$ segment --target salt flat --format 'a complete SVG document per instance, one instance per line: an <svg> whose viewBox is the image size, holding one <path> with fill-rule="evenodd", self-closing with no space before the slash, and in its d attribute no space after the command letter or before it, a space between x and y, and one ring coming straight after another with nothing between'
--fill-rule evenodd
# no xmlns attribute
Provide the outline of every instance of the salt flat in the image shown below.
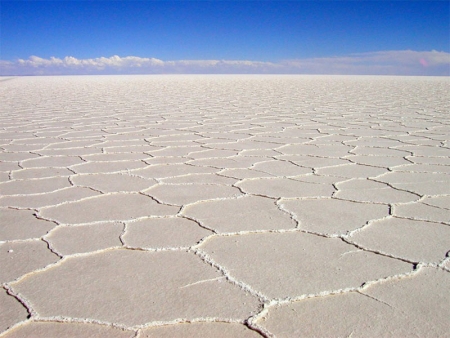
<svg viewBox="0 0 450 338"><path fill-rule="evenodd" d="M445 337L450 330L450 109L449 78L427 77L207 75L169 75L165 76L98 76L1 78L0 85L0 216L0 277L3 287L0 294L0 332L2 337L348 337Z"/></svg>

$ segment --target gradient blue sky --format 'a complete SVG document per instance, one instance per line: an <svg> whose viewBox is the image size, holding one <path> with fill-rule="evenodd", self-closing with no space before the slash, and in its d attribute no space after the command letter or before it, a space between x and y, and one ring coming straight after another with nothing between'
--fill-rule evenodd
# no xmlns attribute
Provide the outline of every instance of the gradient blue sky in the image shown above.
<svg viewBox="0 0 450 338"><path fill-rule="evenodd" d="M135 56L134 61L121 62L122 70L142 58L139 68L147 61L146 72L150 66L149 58L155 58L164 62L184 60L239 60L265 63L266 69L272 65L284 65L281 72L290 72L285 66L288 60L319 60L329 58L336 60L357 55L365 57L380 53L404 52L434 52L428 61L426 54L416 55L421 68L438 67L441 72L450 66L445 61L450 53L450 16L449 1L5 1L1 0L1 41L0 60L4 61L0 67L30 67L34 65L51 71L51 65L58 66L56 61L43 62L38 60L63 60L69 56L78 61L105 58ZM369 58L358 62L367 66L374 61ZM177 63L178 68L189 71L189 65ZM118 61L105 61L107 68ZM86 61L83 69L94 64ZM436 66L431 59L439 60ZM20 64L18 60L30 62Z"/></svg>

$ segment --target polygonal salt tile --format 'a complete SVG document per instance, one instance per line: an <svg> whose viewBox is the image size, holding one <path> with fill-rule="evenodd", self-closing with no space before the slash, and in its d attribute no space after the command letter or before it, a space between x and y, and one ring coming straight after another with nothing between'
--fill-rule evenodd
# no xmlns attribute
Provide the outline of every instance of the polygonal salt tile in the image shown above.
<svg viewBox="0 0 450 338"><path fill-rule="evenodd" d="M134 153L145 153L143 152L149 153L153 152L155 149L157 150L161 148L148 144L146 145L135 145L119 146L105 147L103 148L106 154L107 153L124 153L124 154L136 152Z"/></svg>
<svg viewBox="0 0 450 338"><path fill-rule="evenodd" d="M335 190L332 184L319 184L299 181L287 178L257 178L255 179L247 179L236 184L239 187L244 191L251 194L268 196L273 198L286 197L284 198L297 197L330 197Z"/></svg>
<svg viewBox="0 0 450 338"><path fill-rule="evenodd" d="M200 134L204 137L212 138L225 139L233 140L246 139L251 137L251 135L250 134L242 133L220 132L202 132L198 134Z"/></svg>
<svg viewBox="0 0 450 338"><path fill-rule="evenodd" d="M14 130L10 130L8 131L2 130L0 133L0 139L3 140L7 140L12 141L10 140L25 139L35 137L34 133L27 131L29 132L23 132L23 129L19 132L18 132ZM12 122L11 126L19 126L23 124L24 123L20 123L16 122L17 123ZM2 120L4 121L6 126L6 120Z"/></svg>
<svg viewBox="0 0 450 338"><path fill-rule="evenodd" d="M27 168L32 168L53 167L60 167L64 168L69 167L73 165L84 163L83 160L76 156L43 156L38 158L26 160L21 162L21 166L26 169Z"/></svg>
<svg viewBox="0 0 450 338"><path fill-rule="evenodd" d="M144 162L150 165L161 164L161 165L176 164L183 164L186 162L186 158L182 157L167 157L160 156L156 157L148 157L150 158L144 160Z"/></svg>
<svg viewBox="0 0 450 338"><path fill-rule="evenodd" d="M399 149L384 148L376 147L364 147L358 146L350 152L353 154L368 156L383 156L402 157L410 155L412 155L411 152Z"/></svg>
<svg viewBox="0 0 450 338"><path fill-rule="evenodd" d="M316 138L312 141L308 142L308 144L327 145L342 143L346 144L349 141L355 140L356 138L352 136L344 135L339 135L335 134L337 135L331 135L321 136ZM327 130L327 133L334 133L334 132L338 133L340 131L338 130L334 130L336 131L331 130Z"/></svg>
<svg viewBox="0 0 450 338"><path fill-rule="evenodd" d="M109 134L104 138L107 140L123 140L142 139L150 134L149 133L148 131L144 130L146 128L135 126L129 126L131 127L126 127L122 128L118 127L112 127L102 128L103 130L108 132Z"/></svg>
<svg viewBox="0 0 450 338"><path fill-rule="evenodd" d="M5 182L10 180L9 173L7 172L0 172L0 182Z"/></svg>
<svg viewBox="0 0 450 338"><path fill-rule="evenodd" d="M362 292L374 298L391 305L395 309L399 309L404 315L403 319L409 322L406 326L403 322L398 322L398 336L418 335L419 336L444 336L450 331L450 325L446 319L450 316L450 295L447 291L450 286L450 274L444 271L432 268L422 268L417 275L402 279L398 281L392 280L383 282L368 288ZM393 330L390 332L395 332L396 325L391 318L384 318L391 326Z"/></svg>
<svg viewBox="0 0 450 338"><path fill-rule="evenodd" d="M349 163L349 161L345 159L336 158L316 157L312 156L292 155L278 155L277 158L285 160L290 161L300 166L311 168L319 168L324 167L335 166Z"/></svg>
<svg viewBox="0 0 450 338"><path fill-rule="evenodd" d="M46 145L46 149L59 149L76 148L81 147L85 148L86 147L95 146L100 144L104 142L97 140L74 140L76 141L59 142L53 143L47 146Z"/></svg>
<svg viewBox="0 0 450 338"><path fill-rule="evenodd" d="M59 135L65 139L86 138L95 138L99 139L110 135L108 134L102 130L78 130L80 131L75 131L67 132Z"/></svg>
<svg viewBox="0 0 450 338"><path fill-rule="evenodd" d="M40 240L32 240L34 241L18 242L8 242L0 244L0 266L2 267L0 270L0 282L9 282L27 273L40 268L43 268L47 265L58 261L60 258L49 250L46 243Z"/></svg>
<svg viewBox="0 0 450 338"><path fill-rule="evenodd" d="M0 288L0 334L4 331L18 323L27 319L28 317L28 313L26 309L18 300L11 296L7 294L6 290Z"/></svg>
<svg viewBox="0 0 450 338"><path fill-rule="evenodd" d="M186 147L179 146L167 147L149 151L145 152L153 156L158 157L163 156L161 157L172 156L187 156L191 153L193 152L205 150L206 149L201 147L197 145L195 146L184 146Z"/></svg>
<svg viewBox="0 0 450 338"><path fill-rule="evenodd" d="M258 311L259 303L257 299L231 284L214 268L204 263L195 254L179 251L150 252L131 250L111 250L104 252L83 256L68 258L61 264L41 272L31 275L17 283L12 284L13 289L30 301L38 314L45 317L58 316L95 320L131 326L158 321L173 321L180 318L188 320L207 317L237 320L244 320Z"/></svg>
<svg viewBox="0 0 450 338"><path fill-rule="evenodd" d="M69 176L73 174L73 172L66 168L31 168L27 169L23 169L11 172L11 179L27 179L44 178L58 176Z"/></svg>
<svg viewBox="0 0 450 338"><path fill-rule="evenodd" d="M158 138L152 140L151 144L155 146L159 149L168 149L172 148L172 149L180 147L199 147L200 145L200 141L203 139L191 140L185 140L187 141L181 140L177 140L175 139L171 141L164 141L160 142L157 140ZM186 157L189 155L181 155Z"/></svg>
<svg viewBox="0 0 450 338"><path fill-rule="evenodd" d="M82 156L83 159L88 162L103 162L118 161L141 160L148 159L152 158L149 155L141 153L101 153L103 154L98 154L88 155Z"/></svg>
<svg viewBox="0 0 450 338"><path fill-rule="evenodd" d="M198 166L202 166L213 167L219 169L245 168L252 166L255 163L262 161L263 159L255 157L235 156L234 157L220 158L212 158L204 159L192 160L187 163Z"/></svg>
<svg viewBox="0 0 450 338"><path fill-rule="evenodd" d="M377 180L388 183L393 184L405 184L421 182L425 182L438 181L443 182L449 180L449 175L444 174L440 173L427 173L405 172L390 172L383 175L377 176Z"/></svg>
<svg viewBox="0 0 450 338"><path fill-rule="evenodd" d="M425 152L427 148L435 147L439 149L442 145L442 142L445 142L448 138L448 132L435 132L431 130L437 126L432 126L429 131L423 131L424 124L420 125L416 125L416 130L409 130L410 138L407 143L411 143L408 145L403 144L397 148L413 149L418 148L416 149L424 148ZM420 121L416 123L421 123Z"/></svg>
<svg viewBox="0 0 450 338"><path fill-rule="evenodd" d="M394 172L398 171L403 172L413 172L434 173L443 173L450 174L450 165L444 165L422 164L408 164L406 165L401 165L391 168Z"/></svg>
<svg viewBox="0 0 450 338"><path fill-rule="evenodd" d="M385 205L370 204L345 201L334 199L305 199L301 200L282 200L281 205L284 209L294 213L299 223L300 228L313 232L327 234L343 234L347 232L361 227L371 220L382 218L389 215L389 207Z"/></svg>
<svg viewBox="0 0 450 338"><path fill-rule="evenodd" d="M111 140L103 141L103 142L96 145L96 147L105 148L105 150L109 147L122 147L137 146L135 145L142 146L149 146L149 143L142 139L131 139L127 140Z"/></svg>
<svg viewBox="0 0 450 338"><path fill-rule="evenodd" d="M183 210L183 214L201 222L201 224L218 232L232 232L262 230L269 230L290 229L295 228L296 224L287 213L285 213L278 208L275 201L267 198L250 196L246 196L241 198L236 199L212 201L201 202L187 207Z"/></svg>
<svg viewBox="0 0 450 338"><path fill-rule="evenodd" d="M217 237L212 237L202 244L201 248L216 262L230 272L231 276L249 285L254 289L271 298L297 297L307 294L317 294L321 292L360 287L365 282L409 271L413 266L398 260L359 250L337 238L329 238L298 232L288 232L286 233L272 233Z"/></svg>
<svg viewBox="0 0 450 338"><path fill-rule="evenodd" d="M398 205L393 206L393 215L400 217L409 218L434 222L441 222L445 223L450 224L450 211L447 209L442 209L438 207L425 204L420 202L415 202L417 203L413 203Z"/></svg>
<svg viewBox="0 0 450 338"><path fill-rule="evenodd" d="M217 169L204 167L199 167L191 165L183 164L176 164L157 164L148 166L145 168L132 171L132 174L140 176L147 178L164 178L184 175L198 173L213 173L217 171Z"/></svg>
<svg viewBox="0 0 450 338"><path fill-rule="evenodd" d="M40 157L39 155L31 153L25 152L1 152L0 155L0 161L15 161L13 162L28 160L26 159L31 159Z"/></svg>
<svg viewBox="0 0 450 338"><path fill-rule="evenodd" d="M152 327L142 330L140 337L157 338L182 338L186 337L197 338L208 337L231 338L239 337L246 338L254 338L261 337L261 335L255 331L252 330L241 324L220 322L193 322L191 323L184 323L154 327Z"/></svg>
<svg viewBox="0 0 450 338"><path fill-rule="evenodd" d="M316 169L316 173L320 175L326 175L342 177L349 178L363 178L377 176L387 172L387 169L383 168L369 166L356 164L345 164L343 165Z"/></svg>
<svg viewBox="0 0 450 338"><path fill-rule="evenodd" d="M250 169L226 169L219 171L220 172L218 173L224 176L230 177L238 179L254 178L267 177L273 177L274 175Z"/></svg>
<svg viewBox="0 0 450 338"><path fill-rule="evenodd" d="M333 196L337 198L355 201L381 203L399 203L415 201L419 199L418 195L408 192L395 189L386 184L365 179L353 179L346 181L337 183L336 186L338 190Z"/></svg>
<svg viewBox="0 0 450 338"><path fill-rule="evenodd" d="M424 157L408 156L407 159L417 164L427 164L446 165L446 166L450 165L450 157Z"/></svg>
<svg viewBox="0 0 450 338"><path fill-rule="evenodd" d="M196 143L200 144L205 146L205 148L212 148L216 149L216 145L217 145L221 148L224 143L229 144L235 144L235 140L220 138L204 138L206 139L197 140ZM230 148L231 149L221 149L224 150L228 150L238 152L242 151L238 149L234 149Z"/></svg>
<svg viewBox="0 0 450 338"><path fill-rule="evenodd" d="M387 168L411 163L403 157L379 156L354 155L349 155L344 158L351 161L351 162L363 165L373 166Z"/></svg>
<svg viewBox="0 0 450 338"><path fill-rule="evenodd" d="M270 149L259 149L255 150L244 150L240 152L240 155L245 156L250 156L265 157L272 158L275 156L281 155L280 154L280 153L274 150Z"/></svg>
<svg viewBox="0 0 450 338"><path fill-rule="evenodd" d="M77 148L57 149L45 149L39 150L39 154L47 156L66 156L77 157L85 155L97 154L101 154L102 150L99 148L95 148L75 147Z"/></svg>
<svg viewBox="0 0 450 338"><path fill-rule="evenodd" d="M1 222L0 233L0 241L16 240L25 239L38 238L44 235L57 225L54 223L36 218L34 211L30 210L4 209L0 209L0 218Z"/></svg>
<svg viewBox="0 0 450 338"><path fill-rule="evenodd" d="M39 137L52 137L57 138L58 142L59 140L60 142L61 134L65 132L67 130L62 126L58 126L60 127L47 127L44 129L36 129L38 130L34 131L34 135L38 136Z"/></svg>
<svg viewBox="0 0 450 338"><path fill-rule="evenodd" d="M248 140L244 140L244 141L225 143L212 143L210 146L208 142L204 145L207 147L212 147L220 149L231 150L235 150L239 151L244 150L271 149L272 149L276 148L280 146L280 144L269 142L261 142Z"/></svg>
<svg viewBox="0 0 450 338"><path fill-rule="evenodd" d="M450 210L450 195L446 196L442 196L430 197L426 197L421 200L422 203L440 208Z"/></svg>
<svg viewBox="0 0 450 338"><path fill-rule="evenodd" d="M129 223L127 225L127 229L122 238L125 244L132 247L149 248L164 248L189 247L196 244L203 238L213 233L201 227L195 222L184 218L152 218Z"/></svg>
<svg viewBox="0 0 450 338"><path fill-rule="evenodd" d="M294 126L296 127L288 127L281 132L276 135L282 135L283 137L294 138L300 137L304 138L313 139L314 137L322 135L317 129L313 129L313 128L309 129L300 127L298 126ZM309 122L310 121L305 121L304 120L305 124Z"/></svg>
<svg viewBox="0 0 450 338"><path fill-rule="evenodd" d="M39 338L62 337L80 338L89 337L131 338L135 337L135 332L122 329L106 325L101 325L89 323L65 322L29 322L15 328L4 335L5 338L19 338L28 337Z"/></svg>
<svg viewBox="0 0 450 338"><path fill-rule="evenodd" d="M344 141L344 143L350 145L355 146L366 147L370 147L385 148L398 146L403 144L403 143L397 140L390 139L386 138L374 137L365 137L363 136L356 140Z"/></svg>
<svg viewBox="0 0 450 338"><path fill-rule="evenodd" d="M24 144L26 145L18 144L10 144L6 145L1 146L4 151L9 152L34 152L41 149L46 145L44 144Z"/></svg>
<svg viewBox="0 0 450 338"><path fill-rule="evenodd" d="M16 195L33 194L50 192L61 189L66 187L70 187L71 185L67 177L50 177L52 178L47 178L27 180L16 180L0 183L0 195Z"/></svg>
<svg viewBox="0 0 450 338"><path fill-rule="evenodd" d="M187 157L194 159L213 158L219 158L226 157L235 156L239 153L238 152L233 150L211 149L206 149L208 150L204 150L192 152L187 155Z"/></svg>
<svg viewBox="0 0 450 338"><path fill-rule="evenodd" d="M179 176L170 178L166 178L161 180L163 183L178 184L189 183L210 184L231 185L237 182L237 180L233 178L226 177L215 174L191 174L189 175Z"/></svg>
<svg viewBox="0 0 450 338"><path fill-rule="evenodd" d="M335 181L340 181L340 179L335 177L329 176L323 176L315 174L307 174L305 175L301 175L293 177L290 177L291 179L302 182L318 184L326 185L329 184L334 185Z"/></svg>
<svg viewBox="0 0 450 338"><path fill-rule="evenodd" d="M353 129L349 128L345 131L353 136L364 137L368 137L372 136L381 137L392 137L396 136L400 133L402 133L404 128L400 130L399 131L399 127L393 128L389 128L383 129L385 128L377 129L369 124L372 124L366 120L367 121L362 121L356 122L353 124L362 126L363 127Z"/></svg>
<svg viewBox="0 0 450 338"><path fill-rule="evenodd" d="M153 133L153 131L145 130L140 126L134 126L129 126L127 131L117 131L119 132L114 131L114 134L109 134L103 139L108 141L115 142L121 141L130 142L134 141L138 143L135 144L150 144L149 138Z"/></svg>
<svg viewBox="0 0 450 338"><path fill-rule="evenodd" d="M258 137L262 140L266 140L269 142L273 142L278 144L278 146L283 146L287 144L293 145L296 144L305 144L311 142L309 137L304 137L275 137L275 135L274 136L274 137L270 136L266 136L266 137L262 136ZM279 135L280 134L275 134L277 135Z"/></svg>
<svg viewBox="0 0 450 338"><path fill-rule="evenodd" d="M354 233L350 240L360 246L369 249L385 253L414 262L439 262L444 258L450 247L450 230L449 225L404 219L392 218L383 220L375 221L361 231Z"/></svg>
<svg viewBox="0 0 450 338"><path fill-rule="evenodd" d="M448 148L433 146L426 146L408 145L404 145L396 148L406 151L411 152L413 156L418 156L439 157L450 157L450 149Z"/></svg>
<svg viewBox="0 0 450 338"><path fill-rule="evenodd" d="M319 146L315 145L293 144L295 145L290 145L282 146L276 150L287 155L298 155L307 156L305 155L314 156L332 158L338 158L351 154L348 152L354 148L342 145L321 145Z"/></svg>
<svg viewBox="0 0 450 338"><path fill-rule="evenodd" d="M375 333L373 337L377 336L377 333L381 336L385 332L374 332L373 326L374 314L377 314L377 319L381 312L386 317L392 312L386 305L370 299L355 292L348 292L350 293L328 296L311 298L292 303L274 307L269 309L269 314L259 320L257 323L278 337L324 337L331 335L338 337L351 337L355 332L355 327L361 331L361 337L365 336L368 332ZM372 327L366 327L367 324L372 324ZM361 330L358 326L363 326ZM344 310L345 316L342 315Z"/></svg>
<svg viewBox="0 0 450 338"><path fill-rule="evenodd" d="M351 336L360 337L445 337L450 330L450 326L447 319L450 315L450 297L447 291L450 287L450 273L429 268L424 268L416 275L400 279L395 279L375 284L366 289L361 293L353 292L342 294L307 299L284 305L270 308L268 315L257 322L278 337L323 337L331 335L338 337L347 337Z"/></svg>
<svg viewBox="0 0 450 338"><path fill-rule="evenodd" d="M204 138L202 136L190 134L180 134L178 135L173 135L159 136L154 140L158 142L156 143L163 142L182 141L186 142L187 141L193 141Z"/></svg>
<svg viewBox="0 0 450 338"><path fill-rule="evenodd" d="M89 187L105 193L114 192L127 192L140 191L148 188L158 183L154 180L141 178L142 177L132 176L124 173L122 174L117 173L115 174L97 174L75 175L71 177L72 183L79 186Z"/></svg>
<svg viewBox="0 0 450 338"><path fill-rule="evenodd" d="M239 189L234 187L221 185L195 184L183 184L171 185L161 184L163 185L158 185L144 191L144 193L153 197L163 203L178 205L183 205L203 200L222 198L227 198L236 197L242 195Z"/></svg>
<svg viewBox="0 0 450 338"><path fill-rule="evenodd" d="M251 138L252 141L264 142L275 143L278 147L287 143L302 143L307 141L309 140L304 138L302 139L296 139L292 138L292 139L277 137L273 137L278 134L274 133L271 133L269 134L260 134ZM265 150L273 151L272 149L262 149ZM249 151L253 151L255 150L251 150Z"/></svg>
<svg viewBox="0 0 450 338"><path fill-rule="evenodd" d="M122 245L120 238L124 225L120 223L108 223L104 224L100 224L80 226L62 226L55 229L48 235L45 238L59 254L66 255L89 252Z"/></svg>
<svg viewBox="0 0 450 338"><path fill-rule="evenodd" d="M103 195L96 197L81 200L43 209L39 213L41 217L49 219L56 220L61 223L74 224L86 223L104 221L118 221L131 219L148 216L162 216L173 215L177 213L179 209L178 207L159 204L151 198L140 194L128 193L118 193L120 194Z"/></svg>
<svg viewBox="0 0 450 338"><path fill-rule="evenodd" d="M280 161L276 160L278 161L273 161L263 162L255 164L252 168L254 170L265 172L275 176L296 176L305 174L312 173L312 169L301 167L286 161Z"/></svg>
<svg viewBox="0 0 450 338"><path fill-rule="evenodd" d="M388 183L396 188L413 192L422 195L427 195L450 194L450 175L439 173L423 173L401 172L390 172L375 178L379 181Z"/></svg>
<svg viewBox="0 0 450 338"><path fill-rule="evenodd" d="M139 161L120 161L98 162L89 162L77 165L71 166L72 170L79 174L84 173L95 173L93 174L103 173L125 171L140 168L147 167L147 164L143 162L138 160Z"/></svg>
<svg viewBox="0 0 450 338"><path fill-rule="evenodd" d="M101 194L89 188L75 187L70 187L64 189L53 192L48 192L44 194L40 194L17 196L8 196L0 197L0 206L5 206L29 208L37 208L78 200L84 198L96 196Z"/></svg>
<svg viewBox="0 0 450 338"><path fill-rule="evenodd" d="M9 171L14 170L20 170L21 168L18 163L19 162L0 162L0 171L4 172L9 175Z"/></svg>

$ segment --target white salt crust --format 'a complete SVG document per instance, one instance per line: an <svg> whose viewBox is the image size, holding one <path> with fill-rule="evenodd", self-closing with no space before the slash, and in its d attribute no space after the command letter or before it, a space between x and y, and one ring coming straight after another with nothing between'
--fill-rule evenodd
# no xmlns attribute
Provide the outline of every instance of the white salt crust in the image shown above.
<svg viewBox="0 0 450 338"><path fill-rule="evenodd" d="M0 274L3 290L0 295L0 337L98 336L119 337L201 337L392 336L442 337L449 333L450 300L450 151L447 144L450 131L449 78L425 77L209 75L155 76L20 77L0 82Z"/></svg>

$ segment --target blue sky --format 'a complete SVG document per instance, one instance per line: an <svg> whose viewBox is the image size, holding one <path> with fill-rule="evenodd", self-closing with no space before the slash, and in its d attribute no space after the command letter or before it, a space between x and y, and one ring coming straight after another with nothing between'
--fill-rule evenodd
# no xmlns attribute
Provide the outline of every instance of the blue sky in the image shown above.
<svg viewBox="0 0 450 338"><path fill-rule="evenodd" d="M449 1L55 1L1 1L0 74L114 73L218 72L345 73L371 73L431 75L450 75L450 16Z"/></svg>

